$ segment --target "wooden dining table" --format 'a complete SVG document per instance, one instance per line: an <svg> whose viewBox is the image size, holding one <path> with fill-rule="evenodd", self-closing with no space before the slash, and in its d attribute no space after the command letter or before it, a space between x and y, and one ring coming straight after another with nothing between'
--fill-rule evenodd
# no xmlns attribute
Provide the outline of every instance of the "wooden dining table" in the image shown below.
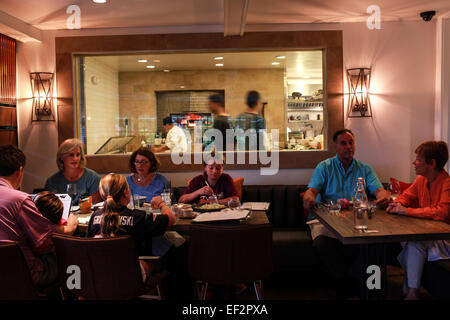
<svg viewBox="0 0 450 320"><path fill-rule="evenodd" d="M213 223L216 225L221 225L244 224L255 225L270 224L265 211L257 211L253 210L248 218L243 220L235 221L227 221L207 222L209 223ZM188 233L195 222L193 222L193 219L187 219L176 216L175 224L169 227L168 230L181 232ZM79 235L83 235L87 234L88 228L88 223L79 223L76 233ZM92 213L86 214L78 214L78 217L83 218L91 217Z"/></svg>
<svg viewBox="0 0 450 320"><path fill-rule="evenodd" d="M344 210L337 214L329 212L326 207L321 206L315 210L314 215L344 244L356 244L360 245L360 256L361 266L360 271L361 299L385 299L387 291L386 262L386 243L391 243L407 241L444 240L450 239L450 225L445 222L411 217L402 215L391 214L382 209L377 209L376 211L368 221L368 229L365 231L354 229L354 218L351 210ZM375 288L369 289L367 282L368 278L372 276L372 271L368 272L368 267L372 265L379 266L381 271L381 285L380 289Z"/></svg>

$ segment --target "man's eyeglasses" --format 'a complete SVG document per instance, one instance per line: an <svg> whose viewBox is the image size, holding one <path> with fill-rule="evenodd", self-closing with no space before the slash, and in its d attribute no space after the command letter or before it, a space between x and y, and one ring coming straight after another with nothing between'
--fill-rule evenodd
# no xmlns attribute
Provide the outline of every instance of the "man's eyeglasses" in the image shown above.
<svg viewBox="0 0 450 320"><path fill-rule="evenodd" d="M145 165L149 164L149 161L145 160L141 160L143 161L135 161L134 164L137 165Z"/></svg>

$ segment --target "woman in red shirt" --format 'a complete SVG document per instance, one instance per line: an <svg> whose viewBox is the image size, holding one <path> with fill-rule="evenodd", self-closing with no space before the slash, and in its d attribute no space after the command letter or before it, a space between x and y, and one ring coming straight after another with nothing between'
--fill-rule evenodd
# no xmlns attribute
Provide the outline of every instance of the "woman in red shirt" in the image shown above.
<svg viewBox="0 0 450 320"><path fill-rule="evenodd" d="M448 160L448 148L446 143L442 141L430 141L422 144L416 149L416 158L413 162L416 173L418 176L412 185L392 203L387 207L387 212L421 218L440 220L450 224L450 178L444 167ZM402 243L403 249L398 258L402 266L406 273L405 286L406 295L405 299L419 299L419 289L424 265L425 261L433 261L450 258L450 241L446 240L437 240L435 241L426 241L408 242Z"/></svg>

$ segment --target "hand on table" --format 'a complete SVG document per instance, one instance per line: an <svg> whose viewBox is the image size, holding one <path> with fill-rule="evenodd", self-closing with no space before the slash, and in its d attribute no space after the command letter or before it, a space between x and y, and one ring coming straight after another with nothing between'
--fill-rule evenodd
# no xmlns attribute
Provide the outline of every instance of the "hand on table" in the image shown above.
<svg viewBox="0 0 450 320"><path fill-rule="evenodd" d="M66 225L70 227L75 227L75 229L78 225L78 216L73 214L70 214L66 223Z"/></svg>
<svg viewBox="0 0 450 320"><path fill-rule="evenodd" d="M381 208L386 208L391 202L392 204L392 199L389 197L383 197L378 199L377 199L373 201L373 205L374 204Z"/></svg>
<svg viewBox="0 0 450 320"><path fill-rule="evenodd" d="M163 206L167 205L163 200L161 196L155 196L157 197L153 197L151 201L151 207L155 209L161 209Z"/></svg>
<svg viewBox="0 0 450 320"><path fill-rule="evenodd" d="M402 215L405 215L406 213L407 208L401 205L401 204L397 202L394 202L389 204L386 210L386 212L390 213L394 213Z"/></svg>

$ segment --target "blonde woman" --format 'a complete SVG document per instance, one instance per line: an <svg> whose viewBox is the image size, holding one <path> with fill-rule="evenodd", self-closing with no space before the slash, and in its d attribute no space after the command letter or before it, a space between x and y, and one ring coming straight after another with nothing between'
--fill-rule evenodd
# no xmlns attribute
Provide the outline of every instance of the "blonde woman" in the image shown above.
<svg viewBox="0 0 450 320"><path fill-rule="evenodd" d="M77 205L80 197L85 196L92 195L94 203L101 201L98 192L98 188L100 177L96 172L90 169L86 168L86 158L83 149L83 143L78 139L66 139L60 146L57 153L57 160L56 160L59 171L47 179L45 186L45 189L56 193L67 193L67 184L76 184L77 188L77 195L74 200L74 205Z"/></svg>

